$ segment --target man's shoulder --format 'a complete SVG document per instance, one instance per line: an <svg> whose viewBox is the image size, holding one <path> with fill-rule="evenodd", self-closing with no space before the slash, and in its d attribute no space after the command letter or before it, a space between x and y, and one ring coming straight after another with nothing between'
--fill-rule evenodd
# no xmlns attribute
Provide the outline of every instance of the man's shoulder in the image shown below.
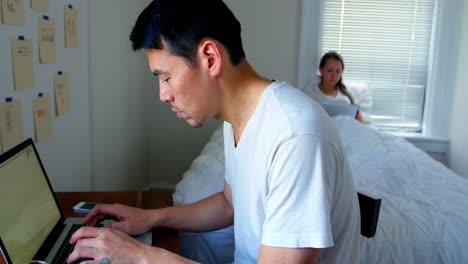
<svg viewBox="0 0 468 264"><path fill-rule="evenodd" d="M311 97L307 95L302 91L295 87L285 82L281 82L274 85L271 90L272 99L273 99L271 103L277 103L279 108L280 108L284 111L289 111L306 113L309 111L316 112L318 105L315 105L315 101Z"/></svg>
<svg viewBox="0 0 468 264"><path fill-rule="evenodd" d="M272 89L275 94L290 93L291 95L295 94L296 95L301 95L299 96L305 95L301 90L290 84L286 82L275 81L270 85Z"/></svg>
<svg viewBox="0 0 468 264"><path fill-rule="evenodd" d="M324 120L329 119L327 115L323 110L321 106L310 97L300 90L286 83L280 83L272 91L272 98L271 103L272 107L278 108L278 115L283 115L287 121L294 123L299 122L295 125L303 124L303 126L311 128L319 124L324 122Z"/></svg>
<svg viewBox="0 0 468 264"><path fill-rule="evenodd" d="M286 83L279 83L272 91L271 105L267 111L271 114L275 115L276 122L279 129L284 130L287 128L289 136L296 135L307 135L314 138L320 138L333 144L336 145L338 134L335 125L328 115L320 105L310 97L296 88Z"/></svg>

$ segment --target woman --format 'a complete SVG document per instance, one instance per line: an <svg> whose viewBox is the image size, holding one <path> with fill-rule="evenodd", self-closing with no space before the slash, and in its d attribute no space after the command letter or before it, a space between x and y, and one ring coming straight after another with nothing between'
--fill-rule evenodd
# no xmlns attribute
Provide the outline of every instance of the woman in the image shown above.
<svg viewBox="0 0 468 264"><path fill-rule="evenodd" d="M311 95L313 99L322 105L325 103L345 103L354 104L355 102L351 94L346 88L346 87L342 82L342 75L344 68L344 63L342 58L338 53L331 51L322 56L319 67L321 78L320 82L317 86L312 88ZM360 112L358 112L356 119L362 123L365 123Z"/></svg>

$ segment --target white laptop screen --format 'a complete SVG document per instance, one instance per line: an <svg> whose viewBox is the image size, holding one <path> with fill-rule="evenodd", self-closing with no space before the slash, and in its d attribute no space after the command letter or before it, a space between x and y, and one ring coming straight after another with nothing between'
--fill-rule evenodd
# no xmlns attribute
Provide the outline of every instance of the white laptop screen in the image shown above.
<svg viewBox="0 0 468 264"><path fill-rule="evenodd" d="M324 103L322 106L330 117L341 115L349 116L353 118L356 118L359 110L359 105L355 104L339 103Z"/></svg>
<svg viewBox="0 0 468 264"><path fill-rule="evenodd" d="M0 235L11 259L13 263L29 263L32 259L53 228L61 218L61 214L57 206L37 156L32 146L30 145L7 160L0 164Z"/></svg>

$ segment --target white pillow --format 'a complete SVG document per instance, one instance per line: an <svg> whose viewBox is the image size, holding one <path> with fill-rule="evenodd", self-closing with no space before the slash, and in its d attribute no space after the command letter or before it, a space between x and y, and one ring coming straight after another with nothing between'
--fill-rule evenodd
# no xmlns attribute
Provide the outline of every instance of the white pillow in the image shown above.
<svg viewBox="0 0 468 264"><path fill-rule="evenodd" d="M355 103L360 105L360 107L361 111L368 112L372 109L372 93L370 88L369 87L369 83L365 82L345 82L345 84L347 88L350 92L355 100Z"/></svg>

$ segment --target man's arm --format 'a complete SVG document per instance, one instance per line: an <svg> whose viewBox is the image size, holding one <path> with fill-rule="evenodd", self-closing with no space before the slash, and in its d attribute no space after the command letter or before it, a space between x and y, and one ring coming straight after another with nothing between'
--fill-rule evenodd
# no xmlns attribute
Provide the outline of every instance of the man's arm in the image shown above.
<svg viewBox="0 0 468 264"><path fill-rule="evenodd" d="M229 184L225 182L224 187L224 191L213 195L195 203L176 207L171 207L153 210L151 214L154 227L167 227L171 228L197 232L202 232L215 230L233 225L233 219L234 213L232 205L231 190Z"/></svg>
<svg viewBox="0 0 468 264"><path fill-rule="evenodd" d="M314 248L293 248L273 247L262 245L260 251L257 263L261 264L266 263L279 264L283 263L292 264L313 264L317 263L317 259L320 253L320 249Z"/></svg>

